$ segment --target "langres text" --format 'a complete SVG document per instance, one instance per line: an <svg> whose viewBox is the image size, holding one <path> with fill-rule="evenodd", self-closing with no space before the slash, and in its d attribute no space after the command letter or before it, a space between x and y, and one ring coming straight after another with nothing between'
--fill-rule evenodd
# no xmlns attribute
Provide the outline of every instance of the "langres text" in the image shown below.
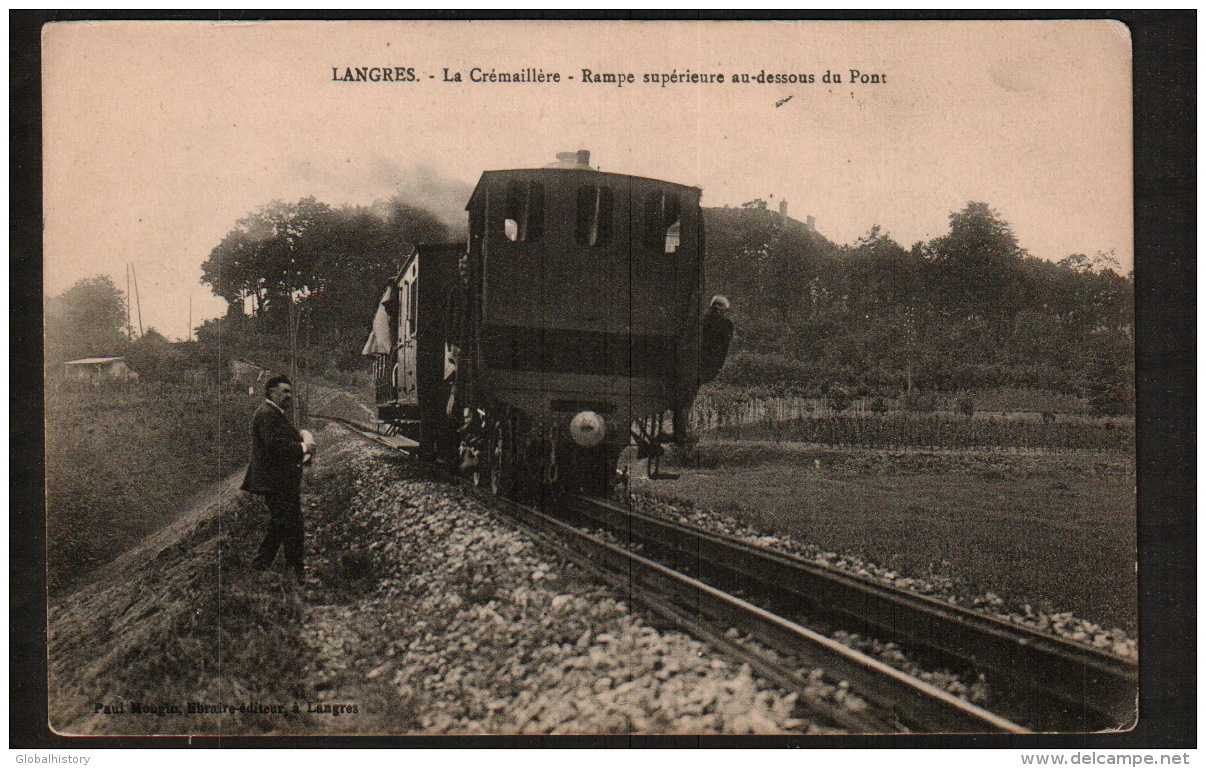
<svg viewBox="0 0 1206 768"><path fill-rule="evenodd" d="M399 66L389 67L371 66L373 67L332 67L332 80L342 82L416 82L418 78L413 67L403 67Z"/></svg>

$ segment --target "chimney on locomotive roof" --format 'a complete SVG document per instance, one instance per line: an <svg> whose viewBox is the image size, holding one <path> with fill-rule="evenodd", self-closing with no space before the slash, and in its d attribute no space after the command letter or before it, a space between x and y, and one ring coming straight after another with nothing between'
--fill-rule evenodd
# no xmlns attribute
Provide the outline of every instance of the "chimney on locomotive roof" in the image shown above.
<svg viewBox="0 0 1206 768"><path fill-rule="evenodd" d="M590 152L587 150L579 150L575 152L559 152L556 154L557 162L545 167L552 168L577 169L590 169Z"/></svg>

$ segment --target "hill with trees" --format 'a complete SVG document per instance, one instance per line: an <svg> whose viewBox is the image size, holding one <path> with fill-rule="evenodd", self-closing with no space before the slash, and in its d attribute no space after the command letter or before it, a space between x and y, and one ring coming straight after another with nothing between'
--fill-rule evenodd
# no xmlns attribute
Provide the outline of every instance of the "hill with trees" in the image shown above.
<svg viewBox="0 0 1206 768"><path fill-rule="evenodd" d="M876 225L852 245L835 245L808 223L796 221L756 200L737 208L705 208L707 291L730 296L738 332L730 361L716 386L784 394L902 396L918 392L958 393L1001 388L1033 388L1081 398L1100 413L1127 413L1133 409L1133 277L1119 274L1109 254L1071 254L1057 264L1033 257L1022 247L1009 224L985 202L971 202L951 215L947 234L905 247ZM275 200L237 223L205 260L203 281L230 304L227 315L198 327L198 340L211 343L222 333L229 344L304 351L310 370L362 368L358 353L382 287L416 243L447 241L453 233L433 214L398 198L369 206L336 208L309 197L291 204Z"/></svg>
<svg viewBox="0 0 1206 768"><path fill-rule="evenodd" d="M1133 277L1120 275L1109 254L1074 254L1055 264L1031 256L1020 246L1009 224L985 203L972 202L950 216L950 232L906 249L876 226L851 246L837 246L808 226L767 209L760 200L738 208L705 209L707 244L706 276L708 291L726 293L731 299L739 336L719 386L770 388L773 392L819 395L842 389L859 394L894 396L914 391L951 392L1007 387L1030 387L1084 397L1100 413L1125 413L1133 409Z"/></svg>

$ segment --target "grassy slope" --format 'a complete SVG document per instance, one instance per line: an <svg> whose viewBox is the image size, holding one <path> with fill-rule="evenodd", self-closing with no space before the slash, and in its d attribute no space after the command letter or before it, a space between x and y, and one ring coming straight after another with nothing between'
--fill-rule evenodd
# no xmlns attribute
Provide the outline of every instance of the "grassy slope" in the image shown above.
<svg viewBox="0 0 1206 768"><path fill-rule="evenodd" d="M303 591L280 571L259 572L247 566L268 523L264 505L237 489L238 475L221 485L208 501L196 505L101 569L92 582L55 602L49 614L50 723L58 732L73 734L196 734L253 735L364 732L418 728L414 713L383 680L367 683L360 674L319 664L318 654L331 652L315 633L316 610L346 614L345 604L377 585L375 560L365 553L379 553L387 514L357 515L361 491L372 487L341 454L356 451L355 439L339 428L315 429L321 460L302 486L307 535L308 588ZM308 712L310 702L323 702L350 684L365 711L337 718ZM386 650L392 638L366 617L348 615L344 624L348 636L370 638L377 652ZM187 703L284 706L284 713L186 714ZM181 713L132 714L134 701L150 707L173 704ZM96 704L112 706L124 702L123 715L96 712Z"/></svg>
<svg viewBox="0 0 1206 768"><path fill-rule="evenodd" d="M305 709L307 702L320 700L312 685L313 651L303 639L308 610L301 590L284 573L256 571L247 566L267 526L267 513L261 502L238 490L238 473L207 497L100 569L91 582L54 602L48 616L50 723L58 732L72 734L244 734L311 733L345 725L345 721L317 721ZM326 564L356 542L371 541L376 533L338 525L360 485L335 456L347 433L319 429L316 437L325 460L308 478L302 495L308 521L307 558L320 578L332 581ZM249 704L286 706L287 713L185 714L187 702L238 706ZM174 704L182 713L134 715L130 707L135 701L150 707ZM97 704L112 706L124 702L125 714L117 716L95 711Z"/></svg>
<svg viewBox="0 0 1206 768"><path fill-rule="evenodd" d="M295 590L275 574L252 571L243 562L261 535L267 514L231 481L209 503L198 505L100 570L96 580L53 605L49 613L50 723L59 733L243 733L280 730L281 717L246 715L159 716L151 715L115 717L95 712L95 704L140 703L152 707L170 703L182 708L190 701L237 704L278 700L280 692L302 687L303 654L299 634L304 608Z"/></svg>
<svg viewBox="0 0 1206 768"><path fill-rule="evenodd" d="M768 444L725 443L701 446L698 466L671 470L681 475L675 480L639 481L634 485L729 513L757 528L788 534L799 541L837 552L854 554L907 574L941 573L960 578L976 591L992 591L1075 612L1079 616L1134 632L1137 608L1135 507L1133 462L1125 455L1006 456L968 452L906 454L864 450L780 449ZM644 465L633 467L633 478L643 478Z"/></svg>
<svg viewBox="0 0 1206 768"><path fill-rule="evenodd" d="M222 480L247 460L248 422L257 400L245 394L212 388L147 384L123 390L110 388L60 389L46 393L47 526L49 587L57 592L77 585L96 569L182 512L198 493Z"/></svg>

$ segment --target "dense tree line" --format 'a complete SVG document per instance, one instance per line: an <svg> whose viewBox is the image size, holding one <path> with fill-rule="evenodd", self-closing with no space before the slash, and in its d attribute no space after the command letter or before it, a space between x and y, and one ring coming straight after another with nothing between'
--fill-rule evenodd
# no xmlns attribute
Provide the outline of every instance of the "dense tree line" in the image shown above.
<svg viewBox="0 0 1206 768"><path fill-rule="evenodd" d="M950 391L1026 386L1085 396L1101 412L1124 412L1133 406L1133 279L1119 274L1108 255L1073 254L1056 264L1035 258L1021 248L1010 226L986 204L974 201L952 215L949 233L906 249L876 226L852 246L837 246L803 224L777 214L757 200L743 208L706 209L708 288L730 294L740 330L735 356L721 381L740 386L775 384L785 391L820 393L841 389L891 395L917 390Z"/></svg>
<svg viewBox="0 0 1206 768"><path fill-rule="evenodd" d="M236 223L203 263L203 282L228 302L228 314L197 329L201 341L215 339L221 331L232 339L247 335L292 336L306 344L357 351L374 306L388 278L396 273L402 260L418 242L441 242L449 237L448 229L434 214L396 199L369 206L334 208L311 197L292 203L273 201Z"/></svg>
<svg viewBox="0 0 1206 768"><path fill-rule="evenodd" d="M1118 273L1106 256L1071 255L1057 264L1034 258L1022 248L1010 226L985 203L972 202L950 216L950 230L942 236L905 248L877 226L849 247L836 245L808 226L768 209L762 200L741 207L705 209L707 289L732 297L740 335L720 384L769 387L804 393L859 392L892 396L916 391L947 392L1014 386L1034 387L1087 397L1100 411L1126 411L1133 403L1133 280ZM226 334L304 337L304 345L338 351L332 361L353 367L381 288L416 243L448 240L448 228L429 212L396 199L367 207L333 208L311 197L292 203L272 202L237 223L203 263L203 280L230 303L227 317L205 323L197 332L202 341Z"/></svg>

